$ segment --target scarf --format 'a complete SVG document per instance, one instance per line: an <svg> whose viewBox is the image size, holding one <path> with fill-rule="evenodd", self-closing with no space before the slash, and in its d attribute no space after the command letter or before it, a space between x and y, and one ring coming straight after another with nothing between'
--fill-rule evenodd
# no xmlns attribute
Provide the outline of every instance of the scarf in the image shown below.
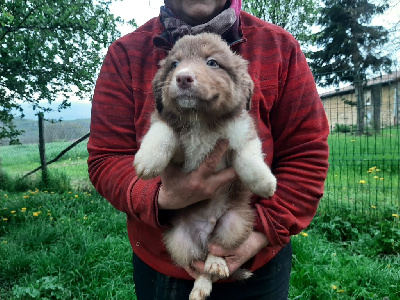
<svg viewBox="0 0 400 300"><path fill-rule="evenodd" d="M155 38L153 42L156 46L164 48L171 48L173 44L183 36L186 35L195 35L204 32L209 32L218 34L231 45L242 40L241 32L239 32L239 16L241 9L241 0L232 0L227 2L227 8L225 9L218 15L206 23L195 26L192 26L177 18L167 6L162 6L160 9L160 19L166 30L161 36Z"/></svg>

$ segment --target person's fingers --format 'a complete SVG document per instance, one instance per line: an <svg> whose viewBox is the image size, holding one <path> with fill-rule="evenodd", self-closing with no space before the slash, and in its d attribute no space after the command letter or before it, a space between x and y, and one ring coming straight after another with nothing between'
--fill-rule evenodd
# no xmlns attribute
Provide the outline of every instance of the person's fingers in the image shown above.
<svg viewBox="0 0 400 300"><path fill-rule="evenodd" d="M202 261L193 261L191 265L191 267L195 270L197 271L195 272L202 274L200 273L204 273L204 269L205 263Z"/></svg>
<svg viewBox="0 0 400 300"><path fill-rule="evenodd" d="M230 143L226 140L219 140L216 145L212 151L207 157L203 163L199 166L198 170L199 174L203 174L203 177L207 177L214 173L216 168L221 160L221 159L225 153Z"/></svg>
<svg viewBox="0 0 400 300"><path fill-rule="evenodd" d="M208 250L212 255L220 257L225 257L231 254L225 249L221 246L216 244L209 244L208 246Z"/></svg>
<svg viewBox="0 0 400 300"><path fill-rule="evenodd" d="M237 178L237 174L234 168L228 168L230 169L226 169L219 171L221 172L216 173L208 178L207 181L212 190L217 191L221 188L223 188L230 184Z"/></svg>
<svg viewBox="0 0 400 300"><path fill-rule="evenodd" d="M192 278L197 279L198 275L199 277L199 272L196 271L193 267L189 266L188 267L184 267L185 270Z"/></svg>

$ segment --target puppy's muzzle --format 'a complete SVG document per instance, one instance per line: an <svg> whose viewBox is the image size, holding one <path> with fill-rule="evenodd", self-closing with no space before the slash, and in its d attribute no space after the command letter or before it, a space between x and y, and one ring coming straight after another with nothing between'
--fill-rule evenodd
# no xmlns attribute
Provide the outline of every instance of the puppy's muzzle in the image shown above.
<svg viewBox="0 0 400 300"><path fill-rule="evenodd" d="M188 71L184 71L182 70L176 74L176 82L178 87L182 89L186 89L192 87L192 86L195 82L195 75Z"/></svg>

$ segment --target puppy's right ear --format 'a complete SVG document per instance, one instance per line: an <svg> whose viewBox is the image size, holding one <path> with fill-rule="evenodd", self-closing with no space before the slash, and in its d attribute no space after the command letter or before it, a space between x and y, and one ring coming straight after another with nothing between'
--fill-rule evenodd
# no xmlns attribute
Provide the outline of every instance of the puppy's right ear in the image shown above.
<svg viewBox="0 0 400 300"><path fill-rule="evenodd" d="M152 82L152 86L154 98L156 103L156 108L159 113L162 113L164 106L162 102L162 91L165 83L166 75L163 67L165 64L165 59L159 62L160 69L159 67L159 69L156 73L154 78Z"/></svg>

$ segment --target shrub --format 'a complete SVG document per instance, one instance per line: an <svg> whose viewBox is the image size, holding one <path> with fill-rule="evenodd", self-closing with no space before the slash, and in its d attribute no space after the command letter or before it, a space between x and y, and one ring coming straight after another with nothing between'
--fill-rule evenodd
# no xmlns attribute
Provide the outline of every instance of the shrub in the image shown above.
<svg viewBox="0 0 400 300"><path fill-rule="evenodd" d="M45 184L39 176L32 176L24 178L19 176L20 177L10 177L7 173L0 169L0 190L11 192L23 192L29 190L33 190L37 188L41 190L48 190L61 193L71 190L71 183L70 179L66 174L58 172L53 171L48 173L48 180Z"/></svg>
<svg viewBox="0 0 400 300"><path fill-rule="evenodd" d="M336 123L334 127L333 132L335 132L348 133L352 131L352 127L351 125L341 124Z"/></svg>

